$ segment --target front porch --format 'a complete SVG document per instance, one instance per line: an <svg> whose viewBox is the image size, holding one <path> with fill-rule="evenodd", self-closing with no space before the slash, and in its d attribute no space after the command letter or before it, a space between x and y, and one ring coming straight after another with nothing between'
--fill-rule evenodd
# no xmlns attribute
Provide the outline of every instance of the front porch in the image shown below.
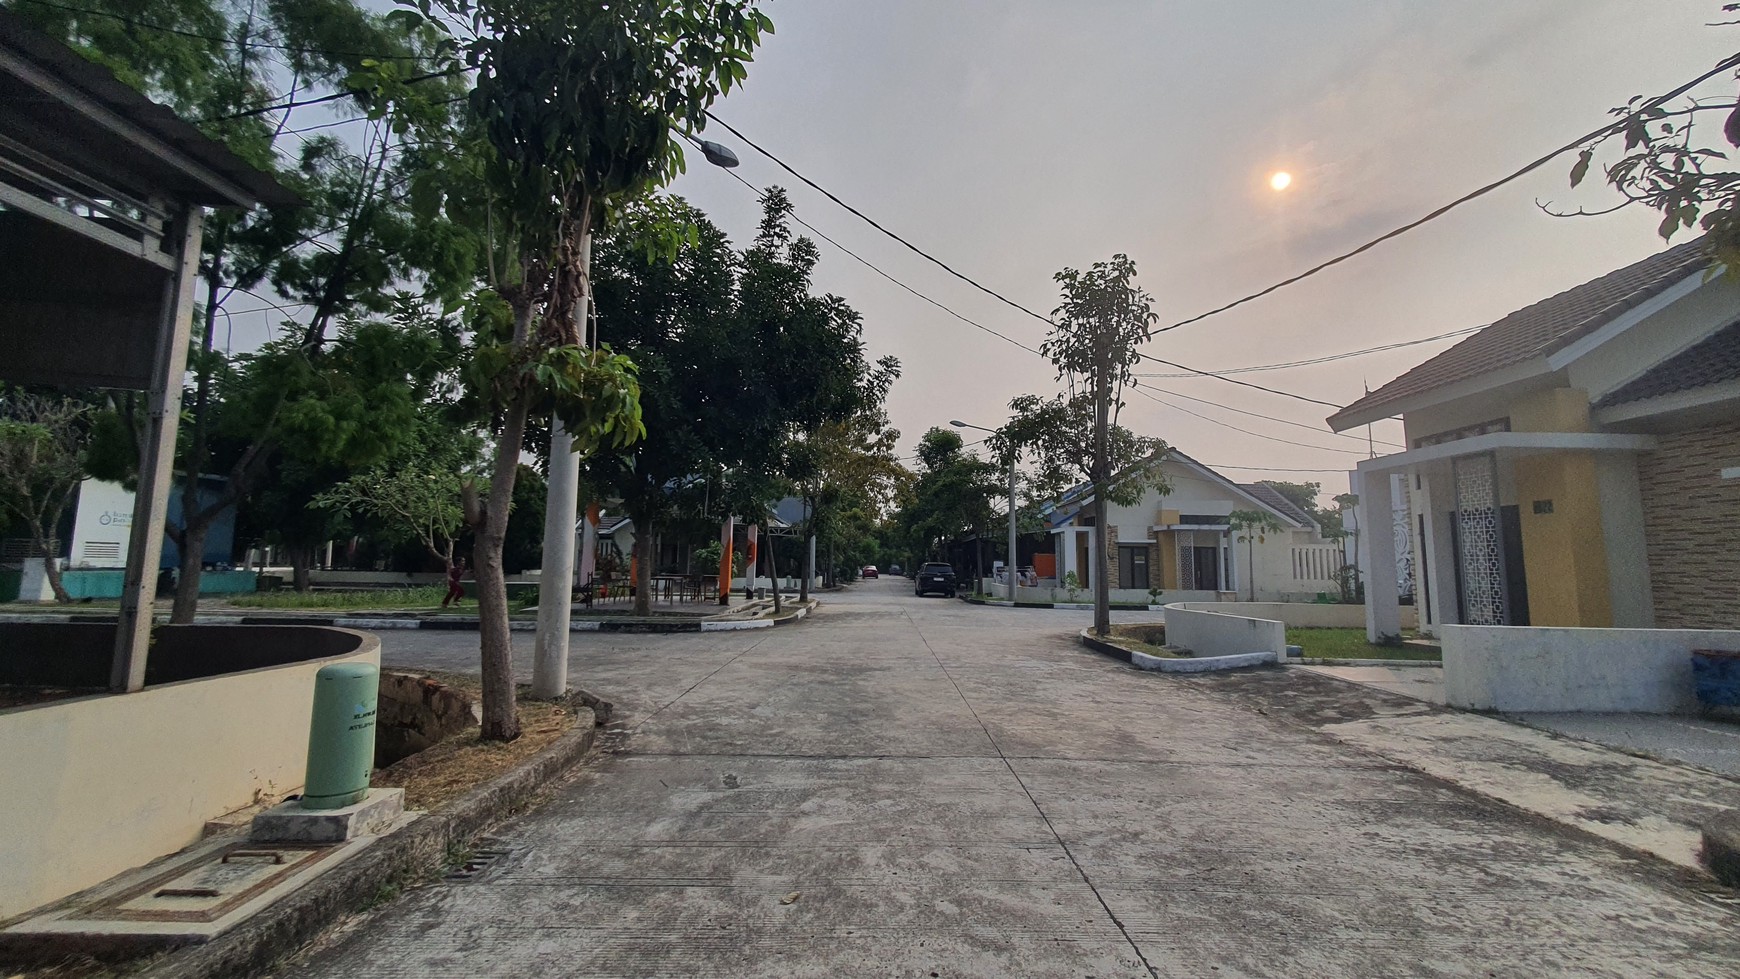
<svg viewBox="0 0 1740 979"><path fill-rule="evenodd" d="M1403 564L1410 565L1421 632L1435 636L1447 624L1649 629L1654 623L1637 455L1655 448L1654 436L1638 434L1498 431L1431 445L1360 462L1353 489L1359 496L1360 562L1366 573L1368 637L1373 641L1400 634L1399 612Z"/></svg>

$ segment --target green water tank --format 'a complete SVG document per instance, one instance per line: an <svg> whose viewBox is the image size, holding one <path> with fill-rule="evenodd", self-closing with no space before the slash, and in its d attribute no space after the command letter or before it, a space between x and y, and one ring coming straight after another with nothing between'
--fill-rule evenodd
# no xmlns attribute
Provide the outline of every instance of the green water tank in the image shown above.
<svg viewBox="0 0 1740 979"><path fill-rule="evenodd" d="M361 801L366 796L373 768L379 683L379 667L364 663L344 663L323 667L316 674L305 783L301 804L304 809L325 810L341 808Z"/></svg>

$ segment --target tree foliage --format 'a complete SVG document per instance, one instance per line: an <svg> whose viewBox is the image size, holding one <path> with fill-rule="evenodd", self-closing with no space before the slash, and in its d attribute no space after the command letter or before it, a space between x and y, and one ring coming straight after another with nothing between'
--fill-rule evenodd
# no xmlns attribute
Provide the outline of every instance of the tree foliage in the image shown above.
<svg viewBox="0 0 1740 979"><path fill-rule="evenodd" d="M1662 214L1657 234L1669 242L1679 233L1696 228L1706 234L1706 249L1734 274L1740 274L1740 174L1730 162L1729 150L1740 145L1740 100L1731 95L1715 98L1688 95L1675 100L1637 96L1611 111L1616 120L1611 130L1582 149L1570 171L1570 185L1576 188L1613 144L1618 144L1618 158L1602 165L1605 179L1624 199L1620 205L1641 204ZM1716 66L1720 73L1740 78L1739 52ZM1722 3L1723 14L1740 13L1740 3ZM1712 27L1731 28L1738 22L1731 18Z"/></svg>
<svg viewBox="0 0 1740 979"><path fill-rule="evenodd" d="M92 413L91 406L74 399L10 390L0 390L0 514L27 527L34 547L40 552L44 570L57 602L71 601L60 576L56 535L58 525L85 475L85 449Z"/></svg>

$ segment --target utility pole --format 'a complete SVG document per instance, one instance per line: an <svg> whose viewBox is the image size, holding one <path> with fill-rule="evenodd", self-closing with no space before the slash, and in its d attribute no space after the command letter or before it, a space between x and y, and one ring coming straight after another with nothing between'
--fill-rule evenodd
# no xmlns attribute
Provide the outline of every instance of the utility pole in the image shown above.
<svg viewBox="0 0 1740 979"><path fill-rule="evenodd" d="M1016 465L1018 454L1012 444L1010 448L1008 535L1007 599L1012 602L1016 600L1017 551L1017 515L1016 511L1017 473Z"/></svg>
<svg viewBox="0 0 1740 979"><path fill-rule="evenodd" d="M557 699L567 693L567 681L575 555L575 525L578 513L579 457L573 450L573 438L559 418L552 416L544 535L539 586L538 619L535 642L532 696L539 699ZM575 312L580 339L589 346L597 345L589 313L592 296L590 273L592 235L588 229L581 241L581 290Z"/></svg>
<svg viewBox="0 0 1740 979"><path fill-rule="evenodd" d="M1093 457L1093 480L1095 496L1095 521L1092 530L1093 549L1091 573L1095 600L1094 632L1101 637L1109 634L1109 589L1107 545L1107 521L1109 514L1107 495L1110 475L1108 463L1109 391L1109 338L1103 328L1095 331L1094 344L1092 392L1095 411Z"/></svg>

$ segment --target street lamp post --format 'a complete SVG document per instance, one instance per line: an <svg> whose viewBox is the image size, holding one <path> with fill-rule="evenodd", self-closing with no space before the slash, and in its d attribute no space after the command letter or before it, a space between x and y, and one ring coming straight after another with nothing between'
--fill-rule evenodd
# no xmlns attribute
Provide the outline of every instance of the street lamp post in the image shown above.
<svg viewBox="0 0 1740 979"><path fill-rule="evenodd" d="M538 621L535 642L532 689L535 698L553 699L567 693L567 683L575 554L575 523L579 516L579 458L573 451L573 438L558 419L552 419L543 554L540 571ZM587 329L593 290L590 275L592 236L588 232L582 244L582 291L576 309L582 342L597 342ZM684 135L696 143L709 163L726 168L738 166L738 158L728 147Z"/></svg>
<svg viewBox="0 0 1740 979"><path fill-rule="evenodd" d="M1009 602L1014 602L1016 597L1017 553L1017 520L1016 505L1017 483L1017 460L1018 454L1014 446L1010 444L1009 451L1010 462L1008 491L1009 495L1008 510L1008 555L1006 569L1006 595ZM970 428L995 434L995 430L973 425L957 420L951 420L950 425L959 428Z"/></svg>

